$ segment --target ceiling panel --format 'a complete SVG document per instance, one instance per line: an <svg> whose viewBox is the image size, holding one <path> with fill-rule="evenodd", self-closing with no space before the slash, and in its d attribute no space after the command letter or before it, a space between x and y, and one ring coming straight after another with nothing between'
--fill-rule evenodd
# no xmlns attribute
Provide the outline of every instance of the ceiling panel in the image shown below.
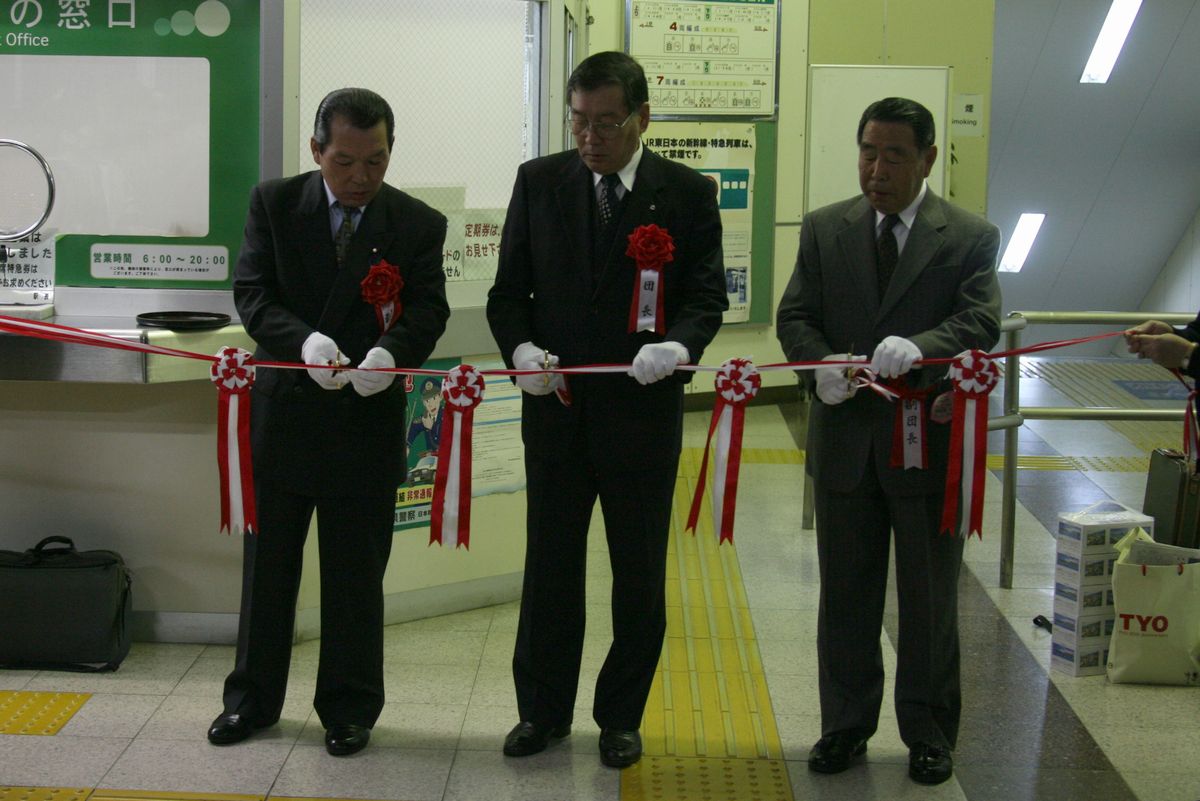
<svg viewBox="0 0 1200 801"><path fill-rule="evenodd" d="M1008 235L1022 211L1044 211L1048 216L1022 273L1001 275L1004 310L1136 310L1200 206L1200 0L1145 0L1117 66L1107 85L1082 85L1078 79L1109 5L1099 0L996 0L996 9L988 215ZM1036 332L1028 341L1063 338L1074 334L1060 328ZM1108 344L1090 350L1108 352Z"/></svg>

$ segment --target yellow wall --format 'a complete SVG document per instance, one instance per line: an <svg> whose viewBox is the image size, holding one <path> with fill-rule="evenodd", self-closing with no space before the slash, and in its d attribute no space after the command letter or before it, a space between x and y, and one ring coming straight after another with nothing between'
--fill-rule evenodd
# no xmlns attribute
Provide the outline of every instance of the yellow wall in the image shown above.
<svg viewBox="0 0 1200 801"><path fill-rule="evenodd" d="M772 316L793 269L803 205L808 64L950 65L953 69L951 94L982 94L985 99L984 123L990 89L994 6L992 0L859 0L851 4L841 0L781 0L775 257L772 273ZM949 181L951 200L967 209L983 214L986 200L987 136L952 141L958 162L950 168ZM704 362L716 365L733 356L748 356L758 363L784 361L772 324L726 325L706 352ZM624 48L625 3L618 0L596 0L589 5L593 20L589 33L589 52ZM764 373L764 386L793 386L792 373ZM689 386L693 392L712 391L707 382L698 381Z"/></svg>
<svg viewBox="0 0 1200 801"><path fill-rule="evenodd" d="M950 66L952 70L951 97L961 94L980 94L984 97L983 137L951 138L957 163L951 164L949 173L950 199L961 207L982 215L986 208L988 138L986 134L990 99L994 10L993 0L857 0L850 14L845 0L811 0L810 11L811 63L931 66Z"/></svg>

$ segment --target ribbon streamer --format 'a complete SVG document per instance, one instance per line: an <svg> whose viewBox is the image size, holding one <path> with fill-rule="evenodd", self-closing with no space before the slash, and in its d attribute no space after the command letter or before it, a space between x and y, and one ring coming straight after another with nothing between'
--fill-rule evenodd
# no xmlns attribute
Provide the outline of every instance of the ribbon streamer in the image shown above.
<svg viewBox="0 0 1200 801"><path fill-rule="evenodd" d="M1194 462L1200 457L1200 428L1196 415L1196 401L1200 393L1200 387L1188 384L1180 370L1172 369L1171 371L1188 392L1185 408L1183 432L1183 445L1182 450L1187 460Z"/></svg>
<svg viewBox="0 0 1200 801"><path fill-rule="evenodd" d="M714 383L717 394L701 464L701 468L685 528L694 533L705 488L710 446L715 429L717 435L713 458L713 480L712 501L714 528L719 534L719 544L733 541L737 488L744 428L745 406L758 392L761 385L761 377L751 361L735 358L725 362L717 373Z"/></svg>
<svg viewBox="0 0 1200 801"><path fill-rule="evenodd" d="M253 531L257 528L247 432L231 435L248 416L248 391L256 368L306 370L305 364L271 361L252 362L247 352L225 348L216 357L57 324L0 315L0 332L72 344L207 361L211 364L210 375L222 393L218 454L222 475L222 529ZM442 434L430 540L468 547L470 499L470 439L473 410L482 397L484 375L523 375L544 371L496 370L480 371L464 364L448 372L414 367L376 368L375 372L447 377L442 386L454 423ZM961 496L965 510L962 531L980 533L982 522L983 481L986 452L987 395L998 378L996 367L978 350L966 357L919 360L918 365L963 364L964 387L979 385L979 389L954 389L952 439L942 529L948 532L954 529ZM718 373L718 397L708 435L721 428L714 464L715 480L725 491L715 498L714 512L722 542L731 538L744 410L735 398L757 392L760 372L810 370L837 364L857 369L853 381L892 400L898 395L880 383L856 360L771 363L755 367L747 360L734 359L719 368L701 365L678 365L679 370ZM1067 340L1051 341L993 354L992 359L1035 353L1122 335L1120 331ZM637 258L639 268L670 261L673 243L665 230L658 229L657 256L648 249L626 253ZM562 375L625 373L630 365L594 364L545 370ZM708 445L687 527L693 531L707 468ZM1185 431L1185 450L1200 454L1199 433L1194 422ZM238 491L232 492L230 463L238 464ZM733 366L753 372L734 378ZM1194 391L1187 418L1194 421ZM569 405L569 390L559 397ZM721 380L727 381L728 396L722 390ZM227 359L226 352L246 355Z"/></svg>
<svg viewBox="0 0 1200 801"><path fill-rule="evenodd" d="M470 506L472 497L471 468L473 412L481 401L484 389L484 378L481 372L470 365L463 364L451 368L443 381L441 392L450 416L449 427L443 420L442 438L440 443L431 512L430 544L436 542L447 547L469 549Z"/></svg>
<svg viewBox="0 0 1200 801"><path fill-rule="evenodd" d="M953 384L953 415L941 528L944 533L956 533L965 539L974 533L981 539L988 413L987 397L999 380L999 370L983 351L972 350L955 358L948 372ZM959 517L960 502L963 511L957 533L954 526Z"/></svg>
<svg viewBox="0 0 1200 801"><path fill-rule="evenodd" d="M892 447L889 464L892 468L915 469L925 469L928 463L923 404L927 391L910 389L902 375L894 386L898 400L894 422Z"/></svg>
<svg viewBox="0 0 1200 801"><path fill-rule="evenodd" d="M626 255L634 259L636 265L628 328L629 333L652 331L662 334L666 333L663 284L665 263L673 261L674 242L668 230L653 224L639 226L629 235Z"/></svg>
<svg viewBox="0 0 1200 801"><path fill-rule="evenodd" d="M635 283L630 316L630 332L652 331L665 335L665 323L663 294L661 286L662 280L662 266L655 268L637 270L635 274Z"/></svg>
<svg viewBox="0 0 1200 801"><path fill-rule="evenodd" d="M228 534L257 533L257 523L249 431L250 392L255 376L255 368L251 354L243 349L224 347L216 355L216 359L210 367L210 379L218 388L217 456L220 480L221 510L221 529Z"/></svg>

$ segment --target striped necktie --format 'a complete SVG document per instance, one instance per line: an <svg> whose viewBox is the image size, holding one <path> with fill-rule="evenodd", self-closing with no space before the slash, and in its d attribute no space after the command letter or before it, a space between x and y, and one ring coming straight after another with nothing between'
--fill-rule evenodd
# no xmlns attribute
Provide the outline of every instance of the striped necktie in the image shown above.
<svg viewBox="0 0 1200 801"><path fill-rule="evenodd" d="M899 255L898 244L893 228L899 221L899 214L889 214L884 218L882 230L877 243L877 283L879 296L881 300L887 289L898 262Z"/></svg>
<svg viewBox="0 0 1200 801"><path fill-rule="evenodd" d="M603 176L601 180L601 190L598 201L598 207L601 225L602 229L606 229L612 222L620 203L616 188L620 181L618 174L609 174Z"/></svg>
<svg viewBox="0 0 1200 801"><path fill-rule="evenodd" d="M354 217L361 211L356 207L347 207L339 203L342 213L342 221L335 238L335 249L338 268L342 266L349 244L354 232Z"/></svg>

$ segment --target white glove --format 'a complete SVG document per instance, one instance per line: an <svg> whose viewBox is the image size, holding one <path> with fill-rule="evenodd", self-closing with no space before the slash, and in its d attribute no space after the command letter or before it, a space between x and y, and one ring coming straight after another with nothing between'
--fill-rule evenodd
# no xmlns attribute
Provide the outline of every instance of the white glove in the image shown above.
<svg viewBox="0 0 1200 801"><path fill-rule="evenodd" d="M854 395L857 390L848 374L848 370L855 369L844 365L821 367L814 368L814 377L816 385L816 393L819 399L827 405L838 405ZM867 361L865 356L850 356L846 354L831 354L824 357L823 361Z"/></svg>
<svg viewBox="0 0 1200 801"><path fill-rule="evenodd" d="M540 370L546 367L558 367L559 357L548 352L528 341L517 346L513 354L513 367L518 370ZM514 376L517 385L526 393L537 396L552 394L563 385L562 374L541 373L537 374Z"/></svg>
<svg viewBox="0 0 1200 801"><path fill-rule="evenodd" d="M875 349L869 368L879 377L886 378L893 378L907 373L911 368L914 362L922 358L922 354L916 345L910 340L896 336L887 336Z"/></svg>
<svg viewBox="0 0 1200 801"><path fill-rule="evenodd" d="M671 375L679 364L685 364L691 360L687 348L680 343L672 341L666 341L659 343L652 343L641 346L627 374L635 378L642 385L648 385Z"/></svg>
<svg viewBox="0 0 1200 801"><path fill-rule="evenodd" d="M315 331L307 337L302 346L302 361L307 365L342 366L350 364L349 358L343 355L334 340L319 332ZM324 389L331 390L340 390L350 381L343 371L337 371L309 367L307 371L312 380Z"/></svg>
<svg viewBox="0 0 1200 801"><path fill-rule="evenodd" d="M366 397L387 389L394 380L396 373L366 372L366 368L395 368L394 358L390 352L381 347L372 347L358 367L365 369L349 371L349 380L353 385L355 392L361 396Z"/></svg>

